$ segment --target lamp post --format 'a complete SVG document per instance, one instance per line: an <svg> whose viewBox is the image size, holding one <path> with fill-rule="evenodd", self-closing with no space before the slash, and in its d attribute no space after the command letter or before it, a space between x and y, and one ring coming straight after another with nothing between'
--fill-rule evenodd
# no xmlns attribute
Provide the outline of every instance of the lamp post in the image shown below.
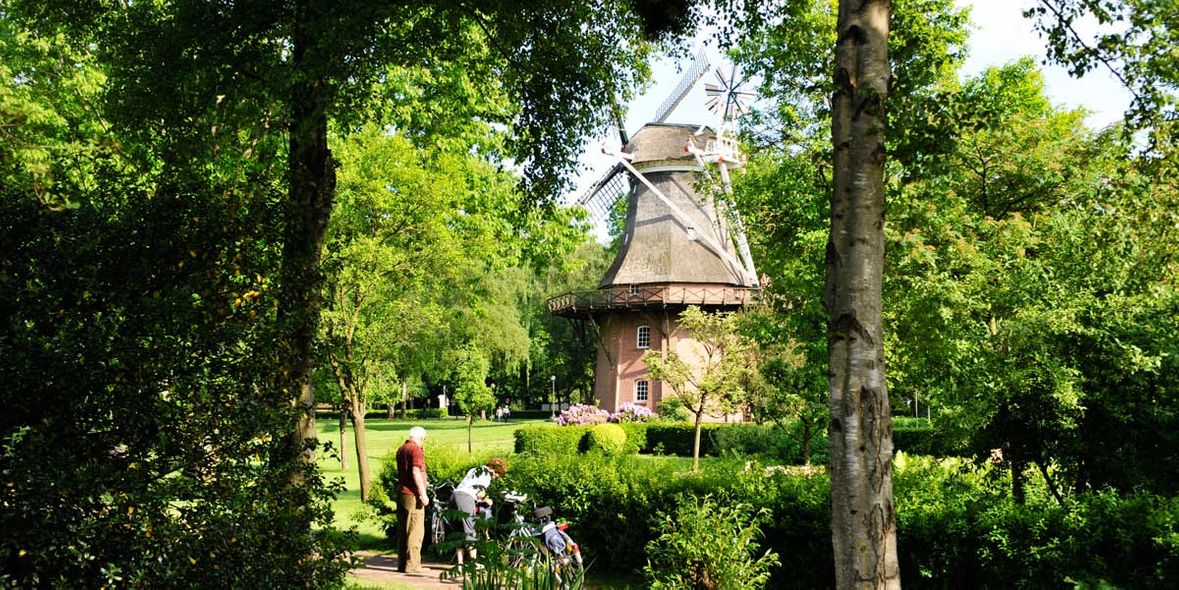
<svg viewBox="0 0 1179 590"><path fill-rule="evenodd" d="M555 402L556 398L555 391L555 383L556 377L552 374L550 378L552 387L550 399L551 417L555 419Z"/></svg>

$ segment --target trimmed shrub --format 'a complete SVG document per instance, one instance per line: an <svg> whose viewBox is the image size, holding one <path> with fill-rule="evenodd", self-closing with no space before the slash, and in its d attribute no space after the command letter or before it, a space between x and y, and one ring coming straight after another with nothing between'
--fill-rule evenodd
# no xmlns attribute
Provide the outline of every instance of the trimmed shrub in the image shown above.
<svg viewBox="0 0 1179 590"><path fill-rule="evenodd" d="M801 450L799 444L786 432L776 426L747 423L729 425L716 429L713 434L718 455L730 454L744 456L759 456L783 461L789 463L801 463Z"/></svg>
<svg viewBox="0 0 1179 590"><path fill-rule="evenodd" d="M910 418L908 423L894 420L893 431L893 442L895 450L914 455L945 456L949 455L939 444L936 431L928 425L919 423Z"/></svg>
<svg viewBox="0 0 1179 590"><path fill-rule="evenodd" d="M626 450L627 442L627 433L620 425L611 423L599 424L590 427L584 438L584 449L590 451L600 451L609 455L621 454Z"/></svg>
<svg viewBox="0 0 1179 590"><path fill-rule="evenodd" d="M559 454L557 455L575 454L579 452L582 438L588 430L589 426L571 426L561 427L551 425L531 425L520 428L514 432L515 446L515 453L522 453Z"/></svg>
<svg viewBox="0 0 1179 590"><path fill-rule="evenodd" d="M642 452L648 453L663 454L692 457L695 432L695 425L688 423L649 423L646 432L648 438ZM713 423L703 423L701 432L700 456L716 455L716 448L714 432L725 425Z"/></svg>
<svg viewBox="0 0 1179 590"><path fill-rule="evenodd" d="M647 447L647 437L646 433L648 424L640 422L623 422L618 425L626 432L626 447L625 452L633 454L641 451Z"/></svg>

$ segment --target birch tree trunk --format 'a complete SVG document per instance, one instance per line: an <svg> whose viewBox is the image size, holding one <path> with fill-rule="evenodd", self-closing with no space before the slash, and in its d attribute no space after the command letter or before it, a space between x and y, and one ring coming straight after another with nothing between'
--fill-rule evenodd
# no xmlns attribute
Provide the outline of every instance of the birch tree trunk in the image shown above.
<svg viewBox="0 0 1179 590"><path fill-rule="evenodd" d="M832 492L832 527L837 589L900 588L892 482L891 418L883 365L882 287L884 200L883 180L885 119L884 110L890 79L887 51L890 0L840 0L832 108L832 126L834 157L834 184L831 200L831 226L826 258L827 277L825 303L829 318L830 469Z"/></svg>

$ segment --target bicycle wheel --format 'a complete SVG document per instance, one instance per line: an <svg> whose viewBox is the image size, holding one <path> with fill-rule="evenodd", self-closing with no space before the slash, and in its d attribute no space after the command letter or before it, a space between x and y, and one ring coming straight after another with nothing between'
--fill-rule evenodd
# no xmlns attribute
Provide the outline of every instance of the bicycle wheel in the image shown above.
<svg viewBox="0 0 1179 590"><path fill-rule="evenodd" d="M430 539L431 545L441 544L445 541L446 531L446 521L440 510L434 510L432 514L430 530Z"/></svg>
<svg viewBox="0 0 1179 590"><path fill-rule="evenodd" d="M514 569L533 566L537 560L537 549L534 543L530 537L518 531L513 531L509 536L504 546L504 551L508 558L508 565Z"/></svg>

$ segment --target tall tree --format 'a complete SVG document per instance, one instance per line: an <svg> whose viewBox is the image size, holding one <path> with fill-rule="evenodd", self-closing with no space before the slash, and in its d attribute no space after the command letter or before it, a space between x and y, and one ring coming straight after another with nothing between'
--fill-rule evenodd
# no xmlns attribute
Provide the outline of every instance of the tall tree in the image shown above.
<svg viewBox="0 0 1179 590"><path fill-rule="evenodd" d="M830 374L830 470L832 490L832 528L837 588L900 588L892 482L891 412L884 373L884 335L882 317L883 238L884 218L885 109L891 80L888 56L890 5L889 0L839 1L832 104L833 184L830 205L830 233L827 249L827 281L824 301L829 316L828 347Z"/></svg>
<svg viewBox="0 0 1179 590"><path fill-rule="evenodd" d="M282 261L276 283L278 298L274 388L289 395L300 413L288 455L309 461L313 442L312 344L317 335L322 283L321 252L335 194L335 162L329 144L329 121L358 119L388 64L463 64L477 81L506 88L520 107L493 119L509 126L514 135L508 151L524 166L526 187L537 198L555 195L580 136L604 122L604 105L594 98L631 87L630 70L616 71L616 64L632 64L646 51L628 4L573 2L524 8L510 2L485 4L474 10L463 2L401 3L377 1L342 4L318 0L286 2L255 1L224 5L182 0L166 4L140 3L81 5L70 2L24 2L22 8L41 22L93 33L112 68L112 103L122 122L154 138L171 154L197 162L217 158L229 141L247 160L258 153L237 144L239 138L268 136L273 128L286 135L286 149L269 157L285 158L285 196L281 213ZM458 103L446 114L454 119L480 115L474 105ZM149 121L139 115L144 112L156 113Z"/></svg>

